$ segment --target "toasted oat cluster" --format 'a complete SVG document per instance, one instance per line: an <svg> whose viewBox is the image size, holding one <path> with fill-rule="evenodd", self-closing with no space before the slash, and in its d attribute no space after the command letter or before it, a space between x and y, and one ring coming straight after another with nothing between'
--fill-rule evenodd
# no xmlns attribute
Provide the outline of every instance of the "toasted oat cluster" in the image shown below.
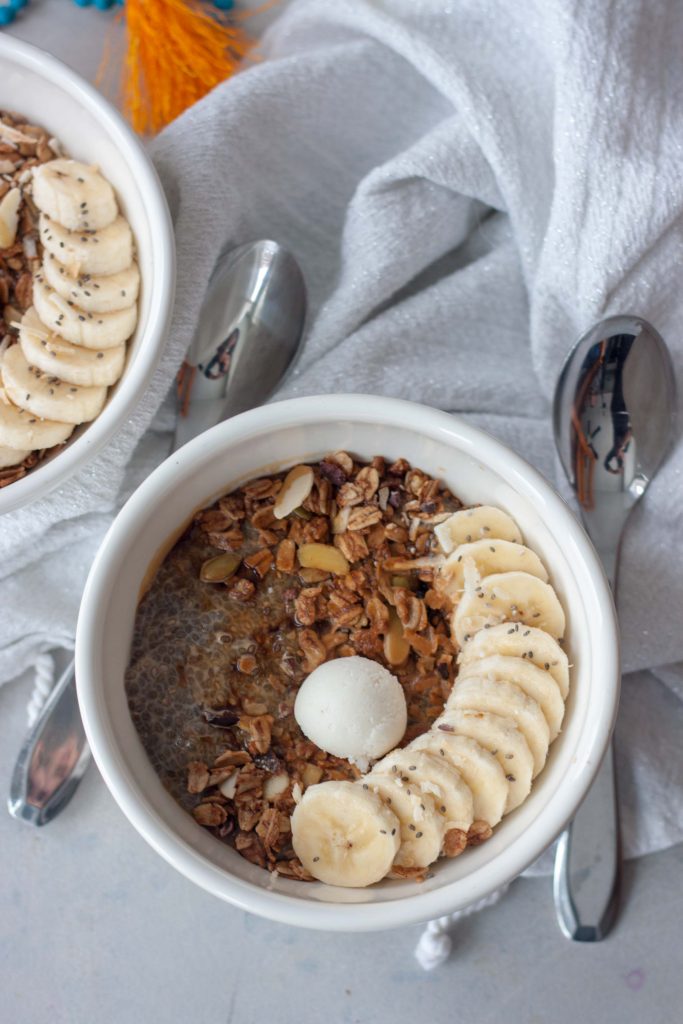
<svg viewBox="0 0 683 1024"><path fill-rule="evenodd" d="M231 844L249 861L292 878L310 878L292 849L290 817L302 792L321 781L356 779L361 773L349 762L325 753L303 736L292 714L295 696L306 675L327 659L359 654L382 663L396 675L404 690L409 715L405 743L431 727L454 683L456 652L449 628L450 601L433 586L434 528L462 505L441 483L400 459L391 463L380 456L366 464L341 451L313 465L252 481L202 511L165 560L139 609L126 688L132 715L153 764L170 791L197 821ZM424 878L424 869L398 868L394 877ZM482 841L480 826L472 832L472 842Z"/></svg>

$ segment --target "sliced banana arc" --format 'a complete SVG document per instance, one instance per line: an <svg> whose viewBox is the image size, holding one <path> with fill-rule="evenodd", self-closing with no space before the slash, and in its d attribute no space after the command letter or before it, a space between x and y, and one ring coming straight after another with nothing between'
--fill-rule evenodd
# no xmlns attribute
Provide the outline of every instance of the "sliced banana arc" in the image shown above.
<svg viewBox="0 0 683 1024"><path fill-rule="evenodd" d="M504 572L523 571L547 582L548 574L537 554L522 544L496 539L486 539L460 545L449 555L440 571L440 578L446 591L453 600L458 600L465 587L465 568L470 558L481 577Z"/></svg>
<svg viewBox="0 0 683 1024"><path fill-rule="evenodd" d="M38 315L43 324L73 344L92 349L100 350L120 346L133 332L137 317L137 309L135 305L115 312L94 314L82 310L72 302L64 299L46 285L42 275L36 275L33 284L33 302Z"/></svg>
<svg viewBox="0 0 683 1024"><path fill-rule="evenodd" d="M4 445L0 445L0 469L10 468L20 464L31 454L30 450L15 449Z"/></svg>
<svg viewBox="0 0 683 1024"><path fill-rule="evenodd" d="M97 418L104 405L108 388L119 379L125 366L125 343L136 327L139 272L133 261L133 241L129 223L119 215L114 190L95 167L60 158L36 167L33 172L33 199L41 212L39 223L40 239L44 249L43 269L32 278L34 306L25 313L19 332L19 345L10 345L2 358L0 400L0 468L19 464L31 451L53 447L67 440L74 426Z"/></svg>
<svg viewBox="0 0 683 1024"><path fill-rule="evenodd" d="M457 511L442 523L435 527L434 532L441 547L447 555L460 545L482 539L494 538L522 544L523 539L519 529L513 519L502 510L492 506L478 506Z"/></svg>
<svg viewBox="0 0 683 1024"><path fill-rule="evenodd" d="M474 675L495 681L507 681L516 684L539 705L548 723L551 743L557 736L561 728L565 708L563 699L558 685L551 674L522 658L492 655L471 665L463 666L458 676L458 682Z"/></svg>
<svg viewBox="0 0 683 1024"><path fill-rule="evenodd" d="M569 668L568 657L556 640L543 630L523 624L508 621L478 632L465 644L459 656L459 662L463 669L479 660L496 654L504 656L523 658L552 675L559 687L562 697L566 700L569 690Z"/></svg>
<svg viewBox="0 0 683 1024"><path fill-rule="evenodd" d="M397 749L387 755L373 766L373 772L394 776L407 786L419 793L425 793L432 797L437 810L445 820L445 830L456 828L467 832L474 819L473 799L471 791L458 771L442 758L427 752L404 749Z"/></svg>
<svg viewBox="0 0 683 1024"><path fill-rule="evenodd" d="M531 698L516 684L505 681L497 681L473 676L457 680L446 704L446 710L471 710L494 713L513 720L526 739L534 759L534 778L542 769L546 760L550 740L548 723L536 701Z"/></svg>
<svg viewBox="0 0 683 1024"><path fill-rule="evenodd" d="M454 613L451 625L452 631L461 646L481 629L494 626L503 621L522 622L547 632L556 639L562 638L565 630L565 616L561 605L551 585L526 572L505 572L484 577L476 588L467 587Z"/></svg>
<svg viewBox="0 0 683 1024"><path fill-rule="evenodd" d="M56 159L35 167L33 174L33 198L38 208L52 220L72 231L105 228L115 220L118 212L116 200L112 186L99 172L97 168L69 159Z"/></svg>
<svg viewBox="0 0 683 1024"><path fill-rule="evenodd" d="M4 389L0 389L0 444L8 448L28 450L30 451L46 449L65 442L72 433L74 428L72 424L45 419L40 419L25 409L20 408L10 401ZM2 377L4 382L4 372L7 353L5 353L2 366Z"/></svg>
<svg viewBox="0 0 683 1024"><path fill-rule="evenodd" d="M76 277L70 275L66 267L50 254L43 261L42 271L47 285L63 299L74 303L87 313L107 313L125 309L135 304L138 299L140 274L136 263L118 273L96 276L84 274Z"/></svg>
<svg viewBox="0 0 683 1024"><path fill-rule="evenodd" d="M446 819L437 811L434 799L418 787L405 784L395 775L378 773L374 771L364 777L363 784L369 786L370 791L378 795L398 818L400 823L400 846L394 861L396 865L404 867L427 867L439 857L445 832Z"/></svg>
<svg viewBox="0 0 683 1024"><path fill-rule="evenodd" d="M392 866L400 845L400 825L397 816L377 794L355 782L329 781L308 787L291 818L293 848L304 867L315 877L328 884L349 887L366 887L384 878Z"/></svg>
<svg viewBox="0 0 683 1024"><path fill-rule="evenodd" d="M84 387L113 385L121 376L125 361L126 349L125 344L98 351L74 345L57 334L46 330L45 326L32 306L23 316L19 336L21 348L28 365L36 367L44 373L67 383Z"/></svg>
<svg viewBox="0 0 683 1024"><path fill-rule="evenodd" d="M5 391L12 402L31 416L55 421L59 423L77 425L94 419L103 408L107 392L106 387L80 387L62 382L28 365L20 345L14 345L5 352L2 365L2 375Z"/></svg>
<svg viewBox="0 0 683 1024"><path fill-rule="evenodd" d="M416 751L423 750L444 759L459 771L472 793L474 819L486 821L492 828L502 819L508 799L509 786L504 772L496 758L478 742L463 735L457 735L449 724L436 723L434 727L411 742L407 749Z"/></svg>
<svg viewBox="0 0 683 1024"><path fill-rule="evenodd" d="M530 793L533 775L534 761L528 743L512 719L488 712L468 710L453 710L444 712L437 721L437 725L451 725L457 735L467 736L479 743L497 759L508 783L508 795L504 814L509 813L521 804Z"/></svg>
<svg viewBox="0 0 683 1024"><path fill-rule="evenodd" d="M39 222L40 239L46 251L51 254L68 269L72 276L78 276L83 274L102 275L119 273L129 267L133 260L133 242L131 230L126 220L119 215L108 227L95 231L72 231L41 214Z"/></svg>

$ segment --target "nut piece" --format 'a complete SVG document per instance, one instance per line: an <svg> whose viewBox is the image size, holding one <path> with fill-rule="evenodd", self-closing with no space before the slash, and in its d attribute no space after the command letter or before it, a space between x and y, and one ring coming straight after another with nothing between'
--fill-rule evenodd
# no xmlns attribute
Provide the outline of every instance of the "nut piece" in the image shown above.
<svg viewBox="0 0 683 1024"><path fill-rule="evenodd" d="M273 508L273 512L276 519L283 519L300 507L310 494L314 481L314 476L312 468L306 465L300 465L292 468L286 476Z"/></svg>
<svg viewBox="0 0 683 1024"><path fill-rule="evenodd" d="M302 785L304 789L319 782L323 774L322 768L318 765L311 763L306 763L303 768L301 776Z"/></svg>
<svg viewBox="0 0 683 1024"><path fill-rule="evenodd" d="M453 858L459 856L465 849L468 843L467 833L461 829L453 828L446 832L444 839L443 850L444 855L449 858Z"/></svg>
<svg viewBox="0 0 683 1024"><path fill-rule="evenodd" d="M286 791L290 781L287 772L282 772L269 776L265 781L263 787L263 796L266 801L271 801L275 799Z"/></svg>
<svg viewBox="0 0 683 1024"><path fill-rule="evenodd" d="M410 652L410 646L404 635L403 626L394 609L389 609L389 625L384 638L384 654L387 661L390 665L399 666L405 662Z"/></svg>
<svg viewBox="0 0 683 1024"><path fill-rule="evenodd" d="M477 846L484 842L492 836L492 828L488 823L482 820L478 820L473 822L467 834L467 842L469 846Z"/></svg>
<svg viewBox="0 0 683 1024"><path fill-rule="evenodd" d="M230 552L213 557L204 562L200 571L200 579L203 582L216 583L221 583L225 582L233 576L239 567L241 560L240 556Z"/></svg>
<svg viewBox="0 0 683 1024"><path fill-rule="evenodd" d="M298 551L298 557L300 565L305 568L311 568L331 572L336 575L346 575L349 571L349 564L347 560L339 549L331 545L316 543L302 544Z"/></svg>

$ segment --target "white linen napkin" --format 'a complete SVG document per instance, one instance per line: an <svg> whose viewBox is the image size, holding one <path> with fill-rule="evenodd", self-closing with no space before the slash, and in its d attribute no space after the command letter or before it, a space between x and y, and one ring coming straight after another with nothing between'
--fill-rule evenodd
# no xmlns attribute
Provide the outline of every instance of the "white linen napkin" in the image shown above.
<svg viewBox="0 0 683 1024"><path fill-rule="evenodd" d="M460 413L510 444L552 479L557 477L548 404L562 359L577 336L602 315L635 312L652 321L669 342L681 378L683 295L678 280L683 253L682 66L683 6L674 0L526 0L466 0L439 4L425 0L302 0L291 5L263 40L264 60L220 87L161 134L152 149L173 209L178 245L177 305L166 357L138 410L103 454L59 492L0 523L0 682L12 678L54 644L72 645L79 595L94 551L123 494L168 452L169 409L148 430L194 330L207 281L221 249L260 237L273 237L295 251L309 288L310 316L305 352L298 371L278 397L333 391L363 391L397 395ZM683 448L679 443L629 522L623 549L619 596L626 676L617 739L626 856L663 848L683 838L683 765L677 751L683 728L683 632L679 627L683 565Z"/></svg>

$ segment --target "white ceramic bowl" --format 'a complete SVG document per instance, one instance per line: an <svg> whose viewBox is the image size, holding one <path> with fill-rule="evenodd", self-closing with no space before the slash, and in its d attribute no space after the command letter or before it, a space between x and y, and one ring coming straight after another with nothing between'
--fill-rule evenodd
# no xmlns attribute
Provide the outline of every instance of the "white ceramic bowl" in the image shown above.
<svg viewBox="0 0 683 1024"><path fill-rule="evenodd" d="M496 440L450 415L408 402L365 396L321 396L273 404L222 423L173 454L136 491L114 522L97 556L85 590L77 630L76 657L79 698L89 742L107 785L132 824L163 857L201 887L243 908L275 920L301 926L354 931L388 928L446 914L481 898L515 877L546 848L573 814L587 790L605 750L615 714L619 688L618 642L613 604L607 582L593 548L568 508L536 471ZM196 510L247 479L342 448L364 457L402 457L445 482L466 503L493 503L511 512L529 544L542 556L568 615L568 652L574 667L564 728L526 802L495 829L492 839L454 860L441 860L426 883L386 882L365 890L352 890L272 878L200 828L164 789L148 761L129 715L123 684L141 582L166 538L171 538Z"/></svg>
<svg viewBox="0 0 683 1024"><path fill-rule="evenodd" d="M131 414L149 382L162 351L172 309L175 277L175 257L173 231L164 193L153 166L139 140L112 106L90 85L58 60L38 49L0 33L0 109L19 110L29 120L44 127L59 140L70 156L99 166L115 188L122 211L133 229L141 274L138 328L129 344L125 372L116 386L111 388L105 408L95 421L76 430L65 448L45 460L24 478L0 490L0 515L42 497L60 485L98 453Z"/></svg>

